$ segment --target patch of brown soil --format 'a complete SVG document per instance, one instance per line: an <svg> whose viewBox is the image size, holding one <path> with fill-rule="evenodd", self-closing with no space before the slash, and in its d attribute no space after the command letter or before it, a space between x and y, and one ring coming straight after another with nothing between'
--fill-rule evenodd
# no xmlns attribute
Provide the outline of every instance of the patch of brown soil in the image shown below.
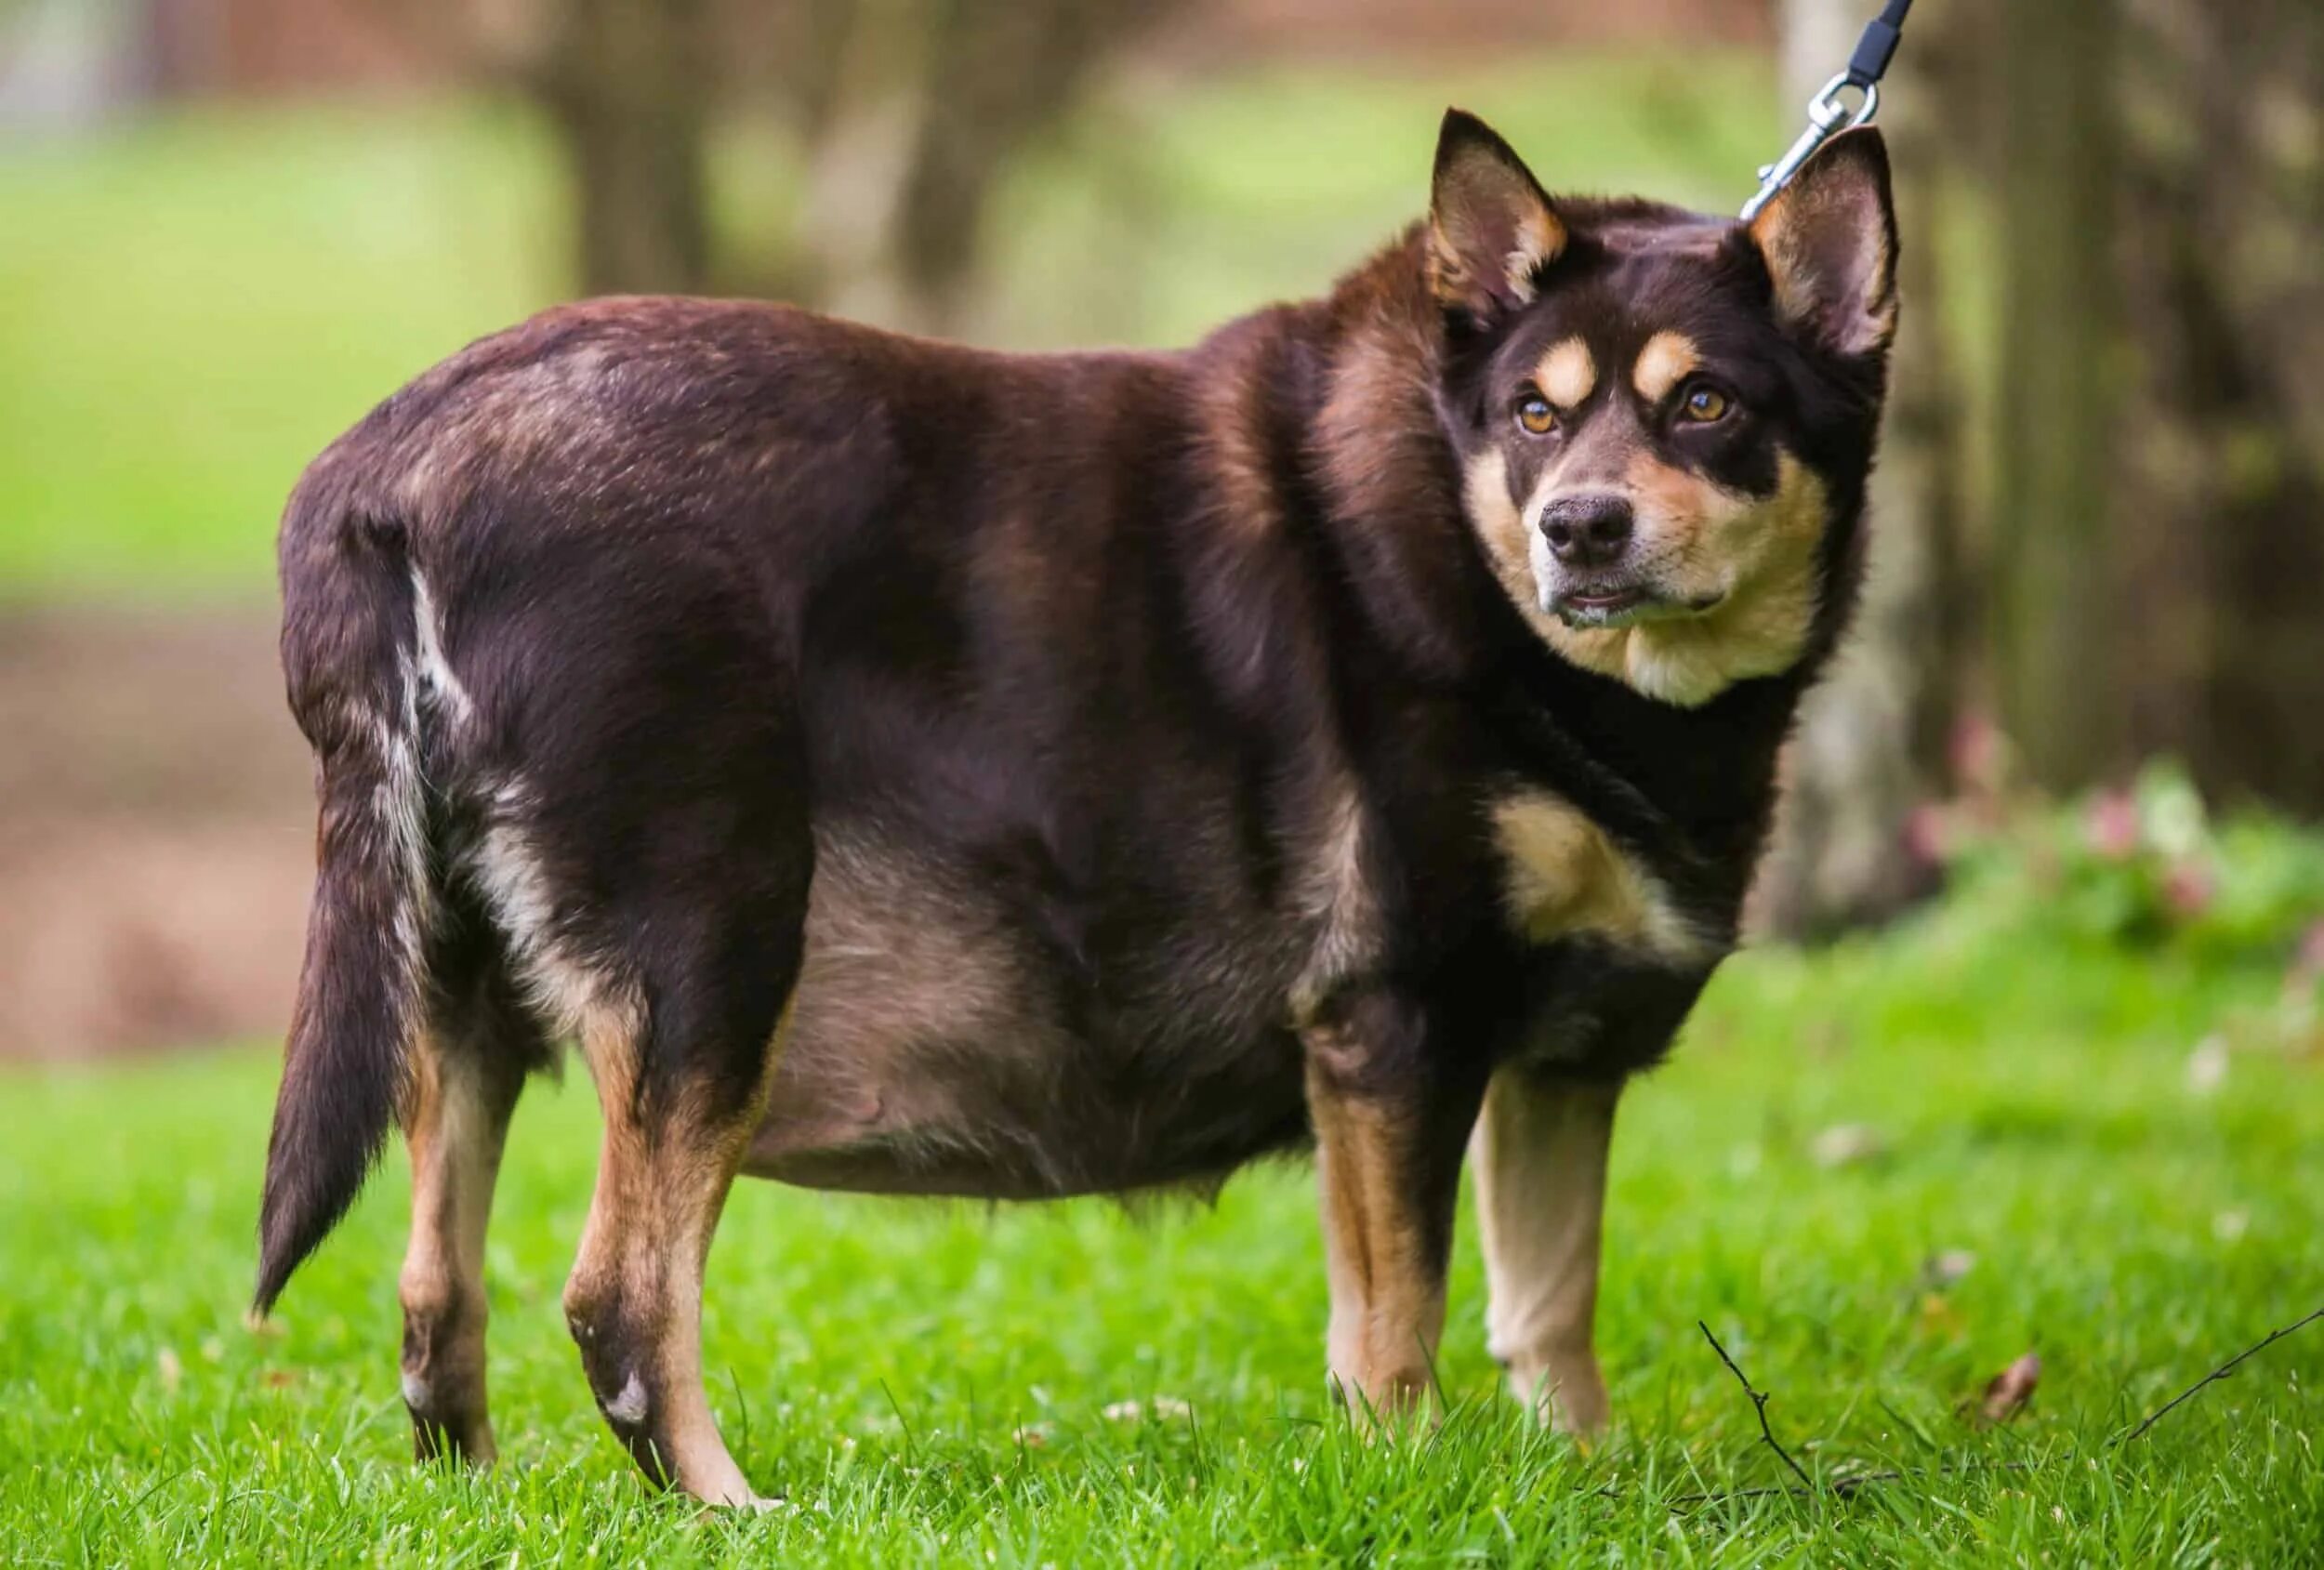
<svg viewBox="0 0 2324 1570"><path fill-rule="evenodd" d="M0 1058L62 1060L118 1050L279 1035L289 1009L311 875L312 824L309 761L282 698L271 612L160 613L82 609L0 613Z"/></svg>

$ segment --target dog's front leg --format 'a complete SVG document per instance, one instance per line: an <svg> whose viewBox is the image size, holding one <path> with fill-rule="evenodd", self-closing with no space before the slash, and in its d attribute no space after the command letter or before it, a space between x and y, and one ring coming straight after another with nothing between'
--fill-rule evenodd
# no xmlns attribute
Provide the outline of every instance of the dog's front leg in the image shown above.
<svg viewBox="0 0 2324 1570"><path fill-rule="evenodd" d="M1448 1061L1431 1037L1427 1012L1397 995L1382 992L1348 999L1304 1033L1308 1105L1317 1141L1317 1162L1331 1306L1327 1352L1332 1382L1361 1417L1388 1418L1418 1408L1429 1389L1445 1313L1445 1286L1463 1146L1482 1093L1482 1076Z"/></svg>
<svg viewBox="0 0 2324 1570"><path fill-rule="evenodd" d="M1620 1085L1564 1080L1512 1063L1494 1075L1473 1135L1476 1199L1488 1289L1488 1347L1506 1369L1517 1398L1566 1431L1587 1434L1604 1426L1609 1411L1593 1343L1607 1156Z"/></svg>

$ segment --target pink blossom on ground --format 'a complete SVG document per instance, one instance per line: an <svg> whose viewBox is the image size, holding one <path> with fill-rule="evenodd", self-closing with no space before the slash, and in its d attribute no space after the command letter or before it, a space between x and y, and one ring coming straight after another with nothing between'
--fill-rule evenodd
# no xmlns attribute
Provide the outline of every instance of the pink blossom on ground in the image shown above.
<svg viewBox="0 0 2324 1570"><path fill-rule="evenodd" d="M2324 920L2318 920L2308 929L2298 949L2294 970L2312 978L2324 978Z"/></svg>
<svg viewBox="0 0 2324 1570"><path fill-rule="evenodd" d="M2201 915L2210 905L2217 891L2217 877L2207 862L2191 857L2179 860L2171 866L2164 881L2162 891L2165 902L2175 915L2183 918L2190 918Z"/></svg>
<svg viewBox="0 0 2324 1570"><path fill-rule="evenodd" d="M1948 862L1961 847L1961 838L1951 815L1943 804L1929 802L1914 806L1906 821L1903 838L1907 851L1919 864L1924 865L1941 865Z"/></svg>
<svg viewBox="0 0 2324 1570"><path fill-rule="evenodd" d="M2085 811L2083 826L2086 843L2095 854L2112 861L2126 861L2137 851L2140 836L2140 820L2136 800L2125 790L2106 790L2093 797Z"/></svg>
<svg viewBox="0 0 2324 1570"><path fill-rule="evenodd" d="M2006 781L2008 747L2000 729L1982 714L1965 715L1952 731L1950 752L1955 775L1966 795L1998 792Z"/></svg>

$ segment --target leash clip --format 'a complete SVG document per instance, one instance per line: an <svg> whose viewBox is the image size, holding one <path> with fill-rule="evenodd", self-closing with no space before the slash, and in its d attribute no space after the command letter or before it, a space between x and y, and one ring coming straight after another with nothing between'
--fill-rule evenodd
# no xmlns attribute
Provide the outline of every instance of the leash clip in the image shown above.
<svg viewBox="0 0 2324 1570"><path fill-rule="evenodd" d="M1762 184L1740 212L1742 221L1753 219L1825 143L1842 131L1871 124L1879 109L1880 92L1878 82L1860 79L1855 73L1844 71L1831 78L1808 104L1809 126L1777 161L1758 170ZM1852 110L1845 96L1851 87L1862 93L1862 102Z"/></svg>

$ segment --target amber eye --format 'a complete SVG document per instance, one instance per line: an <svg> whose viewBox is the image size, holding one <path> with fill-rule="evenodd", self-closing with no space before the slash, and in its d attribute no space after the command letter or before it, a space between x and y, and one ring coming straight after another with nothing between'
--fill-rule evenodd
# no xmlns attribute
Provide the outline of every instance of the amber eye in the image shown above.
<svg viewBox="0 0 2324 1570"><path fill-rule="evenodd" d="M1522 399L1516 406L1516 417L1522 429L1531 435L1544 435L1554 429L1557 424L1556 412L1551 403L1538 394L1531 394Z"/></svg>
<svg viewBox="0 0 2324 1570"><path fill-rule="evenodd" d="M1688 391L1682 404L1682 410L1685 418L1695 423L1713 423L1724 417L1731 408L1729 398L1716 388L1704 384L1698 384Z"/></svg>

